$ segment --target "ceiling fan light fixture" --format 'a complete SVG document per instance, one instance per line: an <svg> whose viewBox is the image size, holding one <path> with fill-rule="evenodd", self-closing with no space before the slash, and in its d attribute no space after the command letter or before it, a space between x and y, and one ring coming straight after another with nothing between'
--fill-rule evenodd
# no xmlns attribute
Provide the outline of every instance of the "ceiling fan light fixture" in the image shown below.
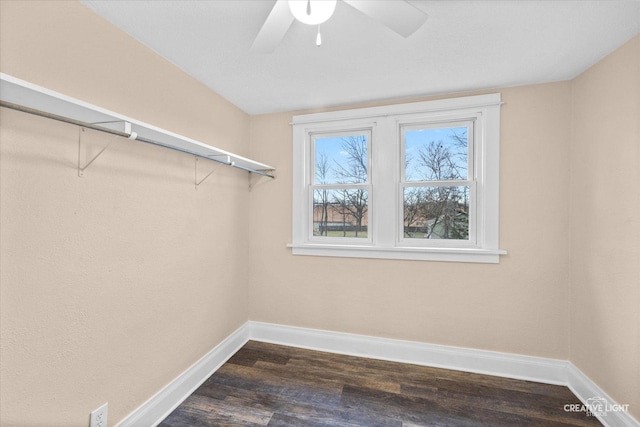
<svg viewBox="0 0 640 427"><path fill-rule="evenodd" d="M337 0L288 0L290 10L295 18L299 21L309 25L318 25L327 21L332 15L335 9Z"/></svg>

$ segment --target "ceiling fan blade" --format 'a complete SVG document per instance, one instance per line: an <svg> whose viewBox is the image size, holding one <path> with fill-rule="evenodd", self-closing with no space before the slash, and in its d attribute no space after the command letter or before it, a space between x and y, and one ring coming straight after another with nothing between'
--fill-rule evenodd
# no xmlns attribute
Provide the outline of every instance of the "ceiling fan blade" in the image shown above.
<svg viewBox="0 0 640 427"><path fill-rule="evenodd" d="M290 27L294 19L286 0L277 0L273 8L264 23L254 41L251 49L258 52L267 53L273 52L283 38Z"/></svg>
<svg viewBox="0 0 640 427"><path fill-rule="evenodd" d="M342 0L346 3L372 18L382 23L391 29L404 37L408 37L423 25L429 15L406 1L391 0L383 1L379 0L375 1L359 0Z"/></svg>

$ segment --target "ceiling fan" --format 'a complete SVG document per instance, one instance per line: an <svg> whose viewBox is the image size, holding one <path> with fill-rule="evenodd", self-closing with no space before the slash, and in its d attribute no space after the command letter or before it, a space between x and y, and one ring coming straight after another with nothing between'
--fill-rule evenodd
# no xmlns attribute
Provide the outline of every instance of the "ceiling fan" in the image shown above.
<svg viewBox="0 0 640 427"><path fill-rule="evenodd" d="M320 46L321 40L319 25L329 19L335 9L337 0L277 0L256 38L252 46L253 51L265 53L273 52L284 36L295 19L309 25L318 25L318 33L316 41L316 45ZM408 37L424 24L428 15L405 0L341 0L354 8L383 24L404 37Z"/></svg>

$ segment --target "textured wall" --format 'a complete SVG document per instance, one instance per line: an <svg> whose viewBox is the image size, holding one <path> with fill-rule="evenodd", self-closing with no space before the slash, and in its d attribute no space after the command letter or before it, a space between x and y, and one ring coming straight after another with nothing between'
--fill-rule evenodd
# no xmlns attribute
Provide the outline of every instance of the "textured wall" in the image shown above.
<svg viewBox="0 0 640 427"><path fill-rule="evenodd" d="M88 426L90 412L108 400L110 425L114 425L219 343L247 320L248 174L222 166L195 191L193 156L91 132L82 139L91 153L113 139L111 147L87 169L85 177L77 177L78 127L4 109L0 110L1 130L0 141L0 331L1 335L0 424L8 426ZM81 5L74 2L1 1L0 71L243 155L248 149L250 117Z"/></svg>
<svg viewBox="0 0 640 427"><path fill-rule="evenodd" d="M291 239L291 113L255 116L251 120L251 154L278 167L278 179L253 190L251 201L251 237L250 318L254 320L346 332L564 359L568 355L569 205L569 191L570 83L562 82L500 90L504 103L502 113L500 224L500 247L510 251L497 265L293 256L285 246Z"/></svg>
<svg viewBox="0 0 640 427"><path fill-rule="evenodd" d="M573 134L571 151L572 189L572 268L570 348L570 359L619 403L631 405L630 409L635 418L640 420L640 215L640 39L640 35L636 37L575 79L572 85L573 117Z"/></svg>

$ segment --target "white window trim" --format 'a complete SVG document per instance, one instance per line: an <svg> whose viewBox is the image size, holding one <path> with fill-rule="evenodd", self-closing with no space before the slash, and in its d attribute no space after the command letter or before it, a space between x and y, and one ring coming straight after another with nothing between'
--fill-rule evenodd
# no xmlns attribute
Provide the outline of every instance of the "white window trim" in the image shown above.
<svg viewBox="0 0 640 427"><path fill-rule="evenodd" d="M293 116L293 242L288 245L294 255L423 260L492 263L498 263L500 255L506 254L505 250L499 249L499 184L500 112L501 98L500 93L358 109ZM426 119L430 120L453 120L475 118L474 151L475 186L478 193L476 209L476 245L452 245L448 241L434 247L436 240L431 240L422 244L405 244L399 233L401 225L398 209L400 187L401 160L399 128L404 123L411 123ZM310 214L309 187L312 172L310 134L364 128L371 128L371 178L369 238L367 242L346 239L342 241L315 239L310 238ZM392 180L379 178L390 174L398 178Z"/></svg>

